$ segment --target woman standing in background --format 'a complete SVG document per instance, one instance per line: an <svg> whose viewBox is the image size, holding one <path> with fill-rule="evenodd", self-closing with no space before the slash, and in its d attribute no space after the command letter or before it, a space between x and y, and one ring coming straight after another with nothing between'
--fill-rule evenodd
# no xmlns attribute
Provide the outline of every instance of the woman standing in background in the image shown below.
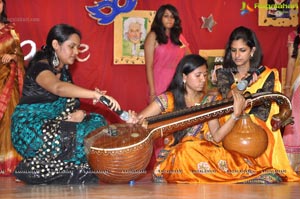
<svg viewBox="0 0 300 199"><path fill-rule="evenodd" d="M292 111L293 109L292 115L294 119L294 124L286 126L284 131L283 138L287 154L292 167L299 175L300 171L300 132L296 130L300 128L300 117L299 113L300 103L300 74L299 76L300 70L300 55L299 51L300 45L300 25L298 25L296 30L291 32L288 36L288 62L286 74L286 83L284 89L284 94L290 97L292 105Z"/></svg>
<svg viewBox="0 0 300 199"><path fill-rule="evenodd" d="M298 25L296 29L288 34L288 39L287 43L288 47L288 58L287 69L286 73L285 86L283 87L284 93L289 97L293 96L292 95L292 87L294 87L294 84L296 79L299 75L300 71L300 58L299 54L300 42L300 36L299 38L300 30L300 25Z"/></svg>
<svg viewBox="0 0 300 199"><path fill-rule="evenodd" d="M151 103L154 100L156 96L160 94L166 90L170 83L180 59L185 55L190 53L189 45L185 39L182 34L181 20L178 11L173 5L167 4L161 6L157 11L153 22L151 26L151 30L148 34L145 41L145 57L147 78L149 89L149 99Z"/></svg>
<svg viewBox="0 0 300 199"><path fill-rule="evenodd" d="M21 160L21 156L16 152L12 144L11 139L11 132L10 128L11 124L11 116L15 108L19 101L20 96L22 92L24 69L24 65L23 54L20 45L20 40L18 35L15 30L15 24L11 23L7 18L6 9L6 0L0 0L0 70L0 176L4 176L11 175L19 161Z"/></svg>

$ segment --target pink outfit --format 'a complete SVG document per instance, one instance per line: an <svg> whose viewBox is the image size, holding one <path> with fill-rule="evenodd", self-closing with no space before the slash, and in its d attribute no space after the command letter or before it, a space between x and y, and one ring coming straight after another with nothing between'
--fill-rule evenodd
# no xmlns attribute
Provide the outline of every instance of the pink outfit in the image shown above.
<svg viewBox="0 0 300 199"><path fill-rule="evenodd" d="M173 44L169 39L167 44L163 44L159 45L155 48L154 57L154 63L153 67L154 73L154 83L156 95L160 95L161 93L165 92L171 81L175 72L177 66L182 57L185 55L186 47L190 46L189 45L183 36L184 35L180 35L180 40L183 44L184 45L180 46Z"/></svg>
<svg viewBox="0 0 300 199"><path fill-rule="evenodd" d="M288 38L288 44L293 44L294 42L295 37L297 36L297 32L295 31L293 31L289 33ZM297 47L300 48L300 45Z"/></svg>
<svg viewBox="0 0 300 199"><path fill-rule="evenodd" d="M292 105L292 115L294 119L294 123L295 124L286 126L284 132L283 139L288 157L289 157L290 162L295 171L299 172L300 174L300 110L300 82L300 75L296 81L297 85L294 85L295 90L294 90L291 101Z"/></svg>
<svg viewBox="0 0 300 199"><path fill-rule="evenodd" d="M284 131L283 138L283 139L288 157L290 161L291 165L294 169L296 171L300 173L300 110L300 73L300 50L299 48L295 64L291 81L292 91L292 96L291 100L292 106L292 116L294 119L294 123L295 124L286 126ZM296 36L296 32L294 31L289 34L288 39L288 43L293 43ZM297 47L300 48L300 45Z"/></svg>
<svg viewBox="0 0 300 199"><path fill-rule="evenodd" d="M289 125L285 127L284 136L284 140L286 148L286 151L289 153L300 153L300 107L300 87L299 84L293 94L292 99L292 115L294 118L294 123L293 125Z"/></svg>

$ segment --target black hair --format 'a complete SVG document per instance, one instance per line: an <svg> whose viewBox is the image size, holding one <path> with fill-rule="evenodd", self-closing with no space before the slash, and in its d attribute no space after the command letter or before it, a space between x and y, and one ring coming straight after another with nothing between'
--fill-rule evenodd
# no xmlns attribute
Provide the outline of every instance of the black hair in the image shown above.
<svg viewBox="0 0 300 199"><path fill-rule="evenodd" d="M173 5L169 4L164 4L166 5L162 5L157 11L152 24L151 27L151 31L152 31L156 33L156 39L159 44L166 44L168 41L168 37L165 33L165 28L162 22L162 19L165 11L168 10L171 12L175 19L174 26L171 28L170 35L171 42L177 45L181 46L182 44L180 40L179 39L180 34L182 33L181 20L179 16L178 10Z"/></svg>
<svg viewBox="0 0 300 199"><path fill-rule="evenodd" d="M183 74L187 75L196 69L203 66L207 67L207 62L204 58L197 54L190 54L183 57L177 66L176 71L170 84L167 90L168 91L172 92L174 99L174 110L179 110L187 107L185 101L184 94L185 96L186 91L185 87L183 83ZM175 139L173 145L175 145L185 136L187 132L186 130L181 130L183 131L178 131L173 134Z"/></svg>
<svg viewBox="0 0 300 199"><path fill-rule="evenodd" d="M293 58L297 58L298 54L298 49L300 41L300 35L299 37L300 31L300 25L298 25L296 30L297 34L294 40L293 45L293 51L291 57Z"/></svg>
<svg viewBox="0 0 300 199"><path fill-rule="evenodd" d="M178 110L186 107L186 104L184 99L184 95L186 92L183 82L183 74L187 75L193 71L197 68L203 66L204 64L207 68L207 63L205 59L199 55L195 54L191 54L184 56L180 61L177 66L176 71L170 84L166 91L172 91L175 101L175 110Z"/></svg>
<svg viewBox="0 0 300 199"><path fill-rule="evenodd" d="M80 31L73 27L67 24L59 24L52 27L49 32L46 41L46 45L42 47L42 50L38 51L32 59L30 60L28 68L29 68L37 62L41 60L46 59L48 60L49 64L53 66L52 62L54 57L54 53L55 51L53 47L52 46L52 42L53 40L57 40L59 44L61 44L67 40L69 39L69 37L73 34L77 34L81 39L81 35Z"/></svg>
<svg viewBox="0 0 300 199"><path fill-rule="evenodd" d="M237 72L237 67L232 58L231 51L231 46L233 41L241 39L246 42L246 45L250 47L251 51L255 46L255 51L252 58L250 60L250 68L249 72L254 72L261 64L263 56L262 50L259 42L257 38L255 33L250 29L246 27L242 26L235 28L231 34L230 33L229 39L226 45L225 52L223 67L228 68L233 70L233 72Z"/></svg>
<svg viewBox="0 0 300 199"><path fill-rule="evenodd" d="M7 24L11 22L7 19L6 8L6 0L2 0L3 4L3 10L0 16L0 22L5 23L3 24Z"/></svg>

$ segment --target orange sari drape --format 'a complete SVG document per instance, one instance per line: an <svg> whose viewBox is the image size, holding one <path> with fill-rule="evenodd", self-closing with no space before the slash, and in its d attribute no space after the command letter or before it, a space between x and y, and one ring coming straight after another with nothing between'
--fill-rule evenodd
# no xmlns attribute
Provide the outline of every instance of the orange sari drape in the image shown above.
<svg viewBox="0 0 300 199"><path fill-rule="evenodd" d="M263 155L256 159L243 155L237 152L229 152L222 147L222 143L214 143L208 127L208 123L203 123L201 129L193 136L188 135L183 138L181 142L174 146L172 146L174 138L170 136L166 138L167 145L161 152L160 158L158 158L157 163L154 169L154 181L161 182L186 183L259 183L270 183L284 181L300 181L289 165L284 149L282 141L275 132L274 134L268 130L268 134L270 142L266 151ZM171 94L169 94L167 105L168 109L174 108L174 106ZM269 125L259 121L263 127L268 129ZM221 124L226 121L227 117L219 119Z"/></svg>
<svg viewBox="0 0 300 199"><path fill-rule="evenodd" d="M279 108L277 104L273 101L271 108L269 116L266 122L263 121L251 114L252 121L264 128L268 135L269 143L267 149L264 154L257 158L257 162L261 165L270 165L277 170L284 172L287 177L288 181L299 181L300 177L294 171L290 165L284 145L282 136L280 130L275 131L271 131L272 128L271 123L271 119L273 115L279 112ZM267 67L263 74L261 74L259 80L245 90L251 93L256 93L257 89L261 88L264 82L266 82L266 79L272 71L275 75L275 82L274 91L281 92L281 85L278 72L276 69L271 69Z"/></svg>

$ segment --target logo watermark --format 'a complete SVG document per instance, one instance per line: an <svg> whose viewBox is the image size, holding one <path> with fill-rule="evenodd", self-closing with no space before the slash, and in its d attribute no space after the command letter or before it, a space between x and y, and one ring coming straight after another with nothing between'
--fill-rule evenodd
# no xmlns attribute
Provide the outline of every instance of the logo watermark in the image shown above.
<svg viewBox="0 0 300 199"><path fill-rule="evenodd" d="M243 15L252 12L256 9L266 9L268 14L268 17L273 17L288 18L291 13L296 12L295 14L298 14L299 6L297 3L292 4L288 3L276 4L277 3L269 4L254 3L251 7L247 2L243 1L242 0L242 5L240 14Z"/></svg>
<svg viewBox="0 0 300 199"><path fill-rule="evenodd" d="M247 3L243 1L242 4L242 8L239 10L241 10L240 14L243 15L244 15L250 12L253 12L254 10L251 6L250 7L248 3L247 5Z"/></svg>

